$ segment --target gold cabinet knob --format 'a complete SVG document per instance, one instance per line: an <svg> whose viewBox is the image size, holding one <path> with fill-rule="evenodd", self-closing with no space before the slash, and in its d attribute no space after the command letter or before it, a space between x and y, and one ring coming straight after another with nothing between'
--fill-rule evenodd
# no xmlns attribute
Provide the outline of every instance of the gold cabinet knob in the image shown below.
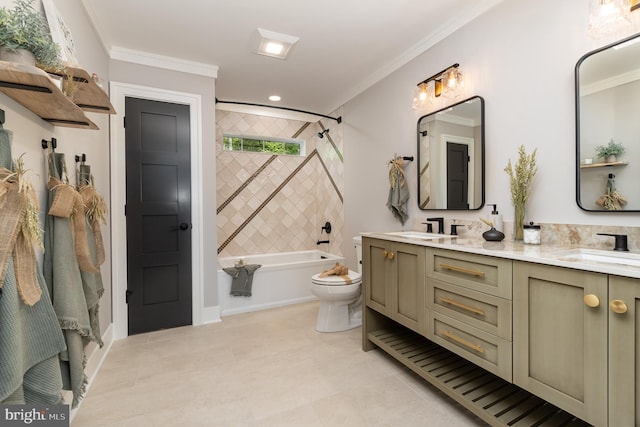
<svg viewBox="0 0 640 427"><path fill-rule="evenodd" d="M583 299L585 304L591 308L595 308L599 306L600 304L599 298L596 295L592 294L586 294Z"/></svg>
<svg viewBox="0 0 640 427"><path fill-rule="evenodd" d="M386 258L388 255L388 253L385 249L383 252L383 258Z"/></svg>
<svg viewBox="0 0 640 427"><path fill-rule="evenodd" d="M615 313L619 314L623 314L627 312L628 308L625 302L621 300L611 300L609 305L611 310Z"/></svg>
<svg viewBox="0 0 640 427"><path fill-rule="evenodd" d="M390 252L388 256L389 259L392 260L394 259L395 254L392 252Z"/></svg>

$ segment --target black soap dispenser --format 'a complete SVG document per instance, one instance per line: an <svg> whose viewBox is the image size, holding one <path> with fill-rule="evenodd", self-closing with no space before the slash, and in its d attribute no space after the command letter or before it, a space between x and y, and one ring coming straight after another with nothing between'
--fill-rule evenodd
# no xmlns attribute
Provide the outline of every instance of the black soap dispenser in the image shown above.
<svg viewBox="0 0 640 427"><path fill-rule="evenodd" d="M488 204L488 206L493 206L493 209L490 216L490 220L492 223L494 228L502 233L503 229L503 224L502 215L498 212L497 208L497 204Z"/></svg>

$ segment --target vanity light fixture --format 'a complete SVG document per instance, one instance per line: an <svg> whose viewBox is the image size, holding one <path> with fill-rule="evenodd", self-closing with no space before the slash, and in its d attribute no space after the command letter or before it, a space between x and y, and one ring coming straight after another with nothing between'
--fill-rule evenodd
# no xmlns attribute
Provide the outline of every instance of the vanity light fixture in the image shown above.
<svg viewBox="0 0 640 427"><path fill-rule="evenodd" d="M592 38L598 38L610 35L623 30L627 27L631 25L630 12L630 5L629 0L589 0L589 33Z"/></svg>
<svg viewBox="0 0 640 427"><path fill-rule="evenodd" d="M425 80L417 84L413 97L412 108L416 110L425 110L437 98L444 94L454 95L457 88L461 87L462 81L462 75L458 69L460 64L456 63L437 73Z"/></svg>
<svg viewBox="0 0 640 427"><path fill-rule="evenodd" d="M255 53L276 58L285 59L293 46L299 41L299 38L292 36L263 29L259 28L257 30L257 41L255 51Z"/></svg>

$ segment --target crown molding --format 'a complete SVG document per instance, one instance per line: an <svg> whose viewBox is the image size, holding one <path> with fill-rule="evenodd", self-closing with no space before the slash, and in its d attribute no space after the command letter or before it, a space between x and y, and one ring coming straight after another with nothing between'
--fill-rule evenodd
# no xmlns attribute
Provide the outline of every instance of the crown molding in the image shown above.
<svg viewBox="0 0 640 427"><path fill-rule="evenodd" d="M140 51L117 47L111 47L110 54L111 59L159 68L199 75L208 77L217 78L218 66L171 57L154 54Z"/></svg>

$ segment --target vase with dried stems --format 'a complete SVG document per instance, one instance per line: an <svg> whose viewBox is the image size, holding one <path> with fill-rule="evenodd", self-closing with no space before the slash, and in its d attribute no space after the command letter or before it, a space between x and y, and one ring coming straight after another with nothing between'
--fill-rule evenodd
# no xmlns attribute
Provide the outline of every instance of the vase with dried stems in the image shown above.
<svg viewBox="0 0 640 427"><path fill-rule="evenodd" d="M521 145L518 150L518 159L514 167L509 159L508 163L504 170L510 177L511 196L515 211L514 224L514 240L523 240L523 229L526 211L526 204L531 194L533 179L537 171L536 157L537 151L537 147L530 155L526 153L524 145Z"/></svg>

